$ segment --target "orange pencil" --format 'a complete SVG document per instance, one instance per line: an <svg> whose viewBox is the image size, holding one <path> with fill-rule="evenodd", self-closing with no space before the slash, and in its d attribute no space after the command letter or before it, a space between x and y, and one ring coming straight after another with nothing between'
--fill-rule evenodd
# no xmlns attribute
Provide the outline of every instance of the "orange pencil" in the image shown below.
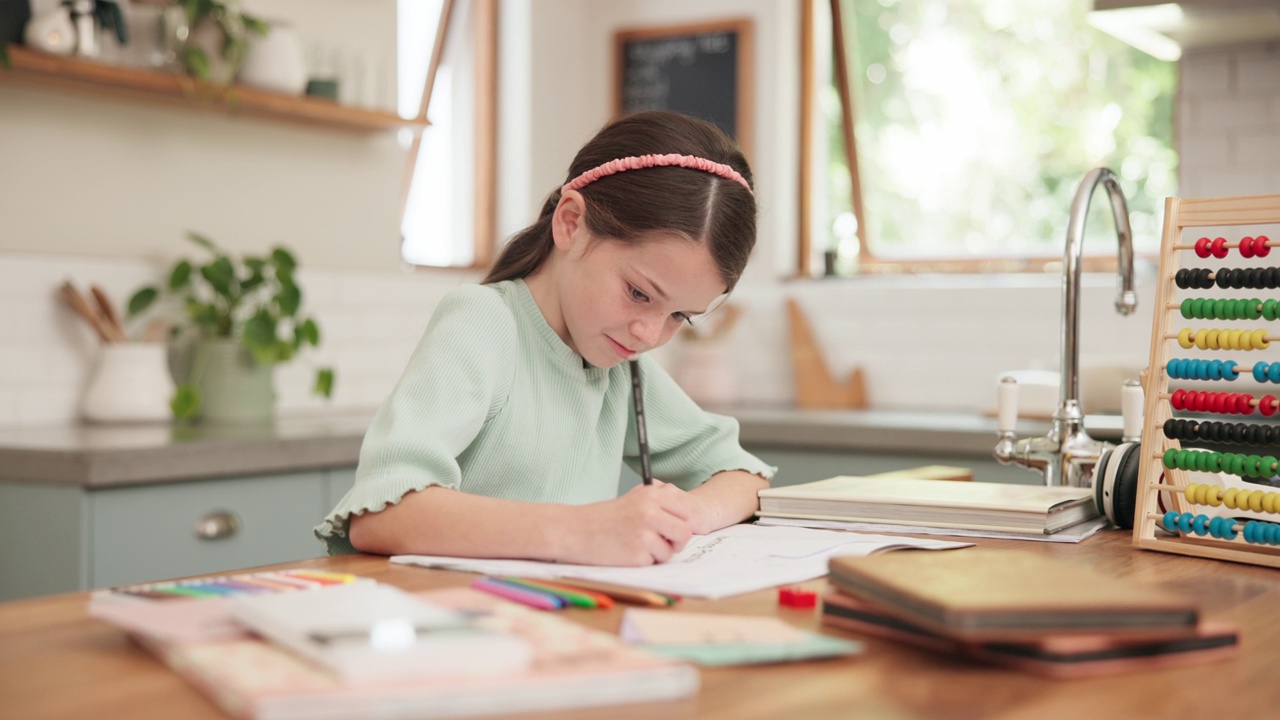
<svg viewBox="0 0 1280 720"><path fill-rule="evenodd" d="M599 608L608 608L614 606L614 599L605 594L575 585L563 582L540 579L523 581L538 586L544 586L553 590L565 590L581 594L590 598L596 603Z"/></svg>

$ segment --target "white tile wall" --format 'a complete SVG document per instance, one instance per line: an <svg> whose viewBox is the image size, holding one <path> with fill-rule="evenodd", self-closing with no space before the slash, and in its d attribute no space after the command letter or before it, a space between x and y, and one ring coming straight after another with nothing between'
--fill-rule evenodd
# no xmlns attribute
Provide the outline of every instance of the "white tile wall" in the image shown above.
<svg viewBox="0 0 1280 720"><path fill-rule="evenodd" d="M992 407L996 374L1011 368L1058 368L1061 288L1059 277L861 279L853 281L754 282L739 287L734 298L747 312L730 337L739 401L788 403L793 397L784 300L796 296L804 307L834 372L843 377L855 366L866 371L872 404L885 408L980 410ZM55 297L56 286L67 277L82 285L97 282L122 303L133 289L160 276L161 267L144 260L109 260L0 252L0 425L38 425L72 421L97 347L90 333ZM276 380L283 413L368 409L377 405L394 384L441 294L475 277L453 273L393 273L308 271L301 273L307 306L321 320L322 347L306 359L338 368L335 399L326 403L309 395L312 368L305 360L282 367ZM1280 48L1267 45L1192 53L1183 58L1179 106L1180 196L1191 197L1280 192ZM1082 298L1081 365L1144 366L1148 356L1152 298L1151 268L1145 268L1138 285L1140 313L1123 319L1111 309L1115 281L1109 276L1087 276ZM682 348L677 344L658 355L678 373Z"/></svg>

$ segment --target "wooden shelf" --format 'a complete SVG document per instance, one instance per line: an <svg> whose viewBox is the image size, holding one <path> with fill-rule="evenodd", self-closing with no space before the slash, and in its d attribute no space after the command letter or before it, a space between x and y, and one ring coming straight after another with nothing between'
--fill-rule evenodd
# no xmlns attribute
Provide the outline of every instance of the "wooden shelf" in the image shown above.
<svg viewBox="0 0 1280 720"><path fill-rule="evenodd" d="M250 117L342 131L367 133L427 125L424 121L408 121L393 113L343 105L321 98L289 95L240 85L222 86L201 82L180 74L106 64L80 58L48 55L10 44L8 51L12 67L0 69L0 81L72 91L101 97L164 105L226 115Z"/></svg>

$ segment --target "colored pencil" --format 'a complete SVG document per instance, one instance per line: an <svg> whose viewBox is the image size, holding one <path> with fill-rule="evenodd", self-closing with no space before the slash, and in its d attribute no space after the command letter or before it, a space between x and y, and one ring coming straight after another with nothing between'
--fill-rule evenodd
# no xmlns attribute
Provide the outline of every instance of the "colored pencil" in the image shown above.
<svg viewBox="0 0 1280 720"><path fill-rule="evenodd" d="M617 601L656 607L666 607L675 603L674 599L661 593L635 588L573 578L556 578L555 582L604 594Z"/></svg>
<svg viewBox="0 0 1280 720"><path fill-rule="evenodd" d="M594 600L599 608L609 608L614 606L614 600L610 596L565 582L557 580L536 579L538 580L526 580L526 582L531 582L541 586L569 591L587 596Z"/></svg>
<svg viewBox="0 0 1280 720"><path fill-rule="evenodd" d="M563 608L565 604L563 600L549 593L507 582L497 578L487 577L478 577L471 583L471 587L515 602L539 609L548 610L557 610Z"/></svg>
<svg viewBox="0 0 1280 720"><path fill-rule="evenodd" d="M552 586L537 580L531 580L513 577L504 577L503 580L544 592L550 593L564 600L567 606L571 606L592 609L599 607L599 603L592 597L584 591L563 587Z"/></svg>

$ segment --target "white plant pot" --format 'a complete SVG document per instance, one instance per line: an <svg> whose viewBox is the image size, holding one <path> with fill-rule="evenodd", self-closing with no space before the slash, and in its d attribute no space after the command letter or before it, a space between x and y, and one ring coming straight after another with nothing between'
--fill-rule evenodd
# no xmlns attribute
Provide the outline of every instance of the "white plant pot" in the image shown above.
<svg viewBox="0 0 1280 720"><path fill-rule="evenodd" d="M285 23L271 22L266 36L249 33L244 59L237 77L238 82L245 85L292 95L301 95L306 88L308 77L302 40L295 28Z"/></svg>

